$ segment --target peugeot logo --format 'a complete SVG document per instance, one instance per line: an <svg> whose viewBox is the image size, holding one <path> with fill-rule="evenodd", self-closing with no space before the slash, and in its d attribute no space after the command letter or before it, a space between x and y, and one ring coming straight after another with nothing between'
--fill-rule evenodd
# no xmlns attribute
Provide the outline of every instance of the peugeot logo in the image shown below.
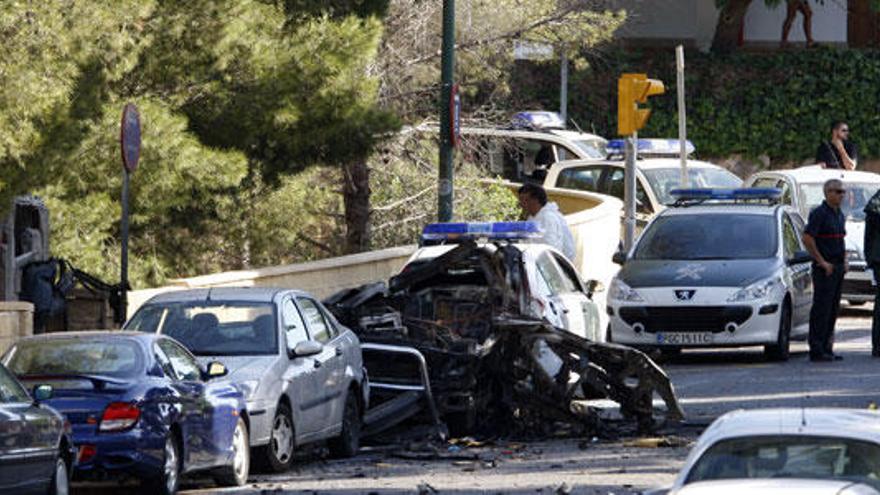
<svg viewBox="0 0 880 495"><path fill-rule="evenodd" d="M692 300L695 294L696 290L676 290L674 291L677 301L688 301Z"/></svg>

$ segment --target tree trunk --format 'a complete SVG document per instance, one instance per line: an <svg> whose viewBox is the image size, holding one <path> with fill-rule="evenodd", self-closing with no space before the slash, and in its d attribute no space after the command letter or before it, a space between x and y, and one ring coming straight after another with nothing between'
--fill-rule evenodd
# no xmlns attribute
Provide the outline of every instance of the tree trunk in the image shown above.
<svg viewBox="0 0 880 495"><path fill-rule="evenodd" d="M712 53L729 53L737 49L740 34L746 13L752 1L753 0L726 0L719 15L711 49Z"/></svg>
<svg viewBox="0 0 880 495"><path fill-rule="evenodd" d="M343 165L343 190L344 212L346 228L345 253L350 254L370 250L370 230L369 226L370 208L370 194L369 169L365 161L358 161Z"/></svg>

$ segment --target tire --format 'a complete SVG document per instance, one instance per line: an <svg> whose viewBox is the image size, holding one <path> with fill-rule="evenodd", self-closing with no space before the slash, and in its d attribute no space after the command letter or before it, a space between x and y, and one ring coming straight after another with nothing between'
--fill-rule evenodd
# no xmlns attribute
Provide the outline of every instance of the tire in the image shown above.
<svg viewBox="0 0 880 495"><path fill-rule="evenodd" d="M360 408L354 390L349 390L345 402L342 423L342 430L339 436L334 438L329 441L329 447L331 456L335 458L347 458L355 456L359 450L359 446L361 427L361 421Z"/></svg>
<svg viewBox="0 0 880 495"><path fill-rule="evenodd" d="M232 464L218 469L214 477L217 483L222 486L243 486L247 482L250 466L249 436L247 427L243 419L239 417L236 424L232 439L233 457Z"/></svg>
<svg viewBox="0 0 880 495"><path fill-rule="evenodd" d="M67 464L64 458L59 453L59 455L55 462L55 468L49 489L47 492L50 495L69 495L69 472Z"/></svg>
<svg viewBox="0 0 880 495"><path fill-rule="evenodd" d="M267 468L272 471L280 473L289 469L293 463L294 443L294 428L291 411L288 405L282 402L278 406L272 422L269 444L260 449L260 458Z"/></svg>
<svg viewBox="0 0 880 495"><path fill-rule="evenodd" d="M780 316L780 323L777 335L777 343L765 346L764 353L768 360L777 361L787 361L790 354L791 315L790 303L784 301L782 312Z"/></svg>
<svg viewBox="0 0 880 495"><path fill-rule="evenodd" d="M180 450L176 435L171 432L167 437L165 442L162 473L150 483L152 489L162 495L173 495L178 491L182 462Z"/></svg>

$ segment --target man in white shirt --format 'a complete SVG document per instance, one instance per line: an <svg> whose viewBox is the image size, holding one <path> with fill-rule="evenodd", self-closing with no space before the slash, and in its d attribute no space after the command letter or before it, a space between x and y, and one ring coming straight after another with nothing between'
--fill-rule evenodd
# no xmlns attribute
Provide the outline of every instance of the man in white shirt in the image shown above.
<svg viewBox="0 0 880 495"><path fill-rule="evenodd" d="M525 184L518 191L519 204L528 215L528 220L534 221L543 232L543 239L545 243L555 248L566 256L570 260L574 261L576 253L573 237L564 218L555 202L548 202L546 192L541 186L534 184Z"/></svg>

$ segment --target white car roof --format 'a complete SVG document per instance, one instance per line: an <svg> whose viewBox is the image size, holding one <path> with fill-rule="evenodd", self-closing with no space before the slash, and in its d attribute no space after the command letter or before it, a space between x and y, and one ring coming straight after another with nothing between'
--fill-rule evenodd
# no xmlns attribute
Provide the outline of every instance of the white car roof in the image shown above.
<svg viewBox="0 0 880 495"><path fill-rule="evenodd" d="M790 178L797 183L823 183L830 179L837 178L844 182L863 183L876 183L880 184L880 175L874 173L861 171L849 171L838 169L827 169L817 165L813 165L792 169L767 171L756 174L758 176L771 174L784 176Z"/></svg>
<svg viewBox="0 0 880 495"><path fill-rule="evenodd" d="M864 440L880 444L880 412L864 409L824 408L772 408L768 409L740 410L727 413L716 420L703 433L695 446L695 450L729 438L774 435L789 435L839 437Z"/></svg>
<svg viewBox="0 0 880 495"><path fill-rule="evenodd" d="M879 493L870 486L846 480L806 479L784 478L786 479L734 479L703 481L688 484L673 492L674 495L740 495L744 494L755 495L874 495Z"/></svg>
<svg viewBox="0 0 880 495"><path fill-rule="evenodd" d="M636 161L637 168L643 170L674 168L680 168L680 159L676 158L647 158ZM561 170L567 168L597 164L604 164L620 166L624 166L624 162L619 160L578 159L580 160L566 160L556 163L552 167ZM710 168L726 170L722 167L711 163L697 160L687 159L687 166L690 168Z"/></svg>
<svg viewBox="0 0 880 495"><path fill-rule="evenodd" d="M584 140L589 141L599 141L606 143L606 139L598 135L570 130L556 129L549 129L548 132L570 140L580 141Z"/></svg>

